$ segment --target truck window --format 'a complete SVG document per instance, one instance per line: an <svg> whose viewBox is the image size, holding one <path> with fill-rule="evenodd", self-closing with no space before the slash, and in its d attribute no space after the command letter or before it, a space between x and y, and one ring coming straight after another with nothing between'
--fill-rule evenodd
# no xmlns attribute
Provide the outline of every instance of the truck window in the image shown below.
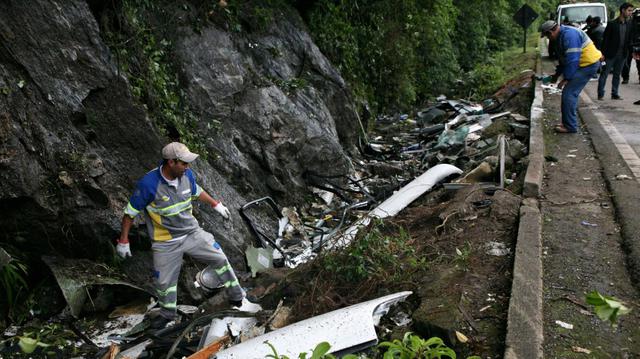
<svg viewBox="0 0 640 359"><path fill-rule="evenodd" d="M570 7L561 9L560 18L561 22L578 23L584 23L588 16L594 17L598 16L602 19L606 19L605 14L605 8L601 6L581 6L579 7Z"/></svg>

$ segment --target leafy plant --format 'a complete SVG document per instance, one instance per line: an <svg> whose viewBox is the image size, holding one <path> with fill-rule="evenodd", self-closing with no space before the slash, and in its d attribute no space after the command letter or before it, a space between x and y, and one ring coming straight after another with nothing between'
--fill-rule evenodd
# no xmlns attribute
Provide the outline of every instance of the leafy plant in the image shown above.
<svg viewBox="0 0 640 359"><path fill-rule="evenodd" d="M205 146L207 134L197 127L197 123L201 122L186 103L186 95L180 84L178 73L174 68L170 60L172 43L157 30L149 24L147 13L162 13L162 9L154 4L150 4L145 1L128 0L122 2L122 21L126 22L129 33L121 32L106 32L106 42L119 59L119 70L128 78L132 93L147 109L161 131L170 137L176 137L195 151L205 156L209 154ZM206 123L207 129L217 131L220 126L220 122L214 119L209 119Z"/></svg>
<svg viewBox="0 0 640 359"><path fill-rule="evenodd" d="M39 341L39 337L33 338L29 337L26 333L25 336L19 337L19 341L18 344L23 353L30 354L34 352L37 348L38 347L49 347L50 345Z"/></svg>
<svg viewBox="0 0 640 359"><path fill-rule="evenodd" d="M383 342L378 345L379 348L385 349L383 359L414 359L449 358L456 359L456 353L444 344L443 340L437 337L433 337L425 340L410 332L406 332L402 340L397 339L390 342L389 341Z"/></svg>
<svg viewBox="0 0 640 359"><path fill-rule="evenodd" d="M627 314L632 310L624 305L624 303L613 297L605 296L594 290L586 295L586 302L594 307L595 314L602 320L608 320L612 325L616 325L617 317Z"/></svg>
<svg viewBox="0 0 640 359"><path fill-rule="evenodd" d="M455 249L456 253L456 257L454 258L454 262L455 262L457 266L465 270L466 270L468 266L469 258L472 252L472 248L470 243L466 242L464 248L460 249L456 247Z"/></svg>
<svg viewBox="0 0 640 359"><path fill-rule="evenodd" d="M19 314L17 309L21 303L20 298L25 293L28 286L26 279L28 273L26 265L20 261L12 258L11 261L5 264L0 270L0 289L4 294L2 302L6 303L6 311L2 311L2 315L7 315L13 322L21 322L23 318Z"/></svg>
<svg viewBox="0 0 640 359"><path fill-rule="evenodd" d="M321 342L314 348L309 359L337 359L334 355L328 353L331 347L328 342ZM276 349L272 344L267 341L263 342L270 347L272 351L272 354L267 355L266 358L273 359L289 359L289 357L284 355L279 355ZM349 354L341 357L343 359L357 359L358 357L352 354ZM305 352L298 355L298 359L307 359L307 354L309 354Z"/></svg>
<svg viewBox="0 0 640 359"><path fill-rule="evenodd" d="M425 340L411 332L406 332L402 340L397 339L390 342L389 341L383 342L378 345L378 349L385 349L383 356L384 359L420 359L447 358L456 359L456 352L444 344L443 340L437 337L433 337ZM482 359L477 356L471 356L466 359Z"/></svg>
<svg viewBox="0 0 640 359"><path fill-rule="evenodd" d="M380 220L373 223L368 231L362 231L359 235L346 250L323 257L323 265L326 270L336 275L339 280L355 283L370 278L376 278L387 282L401 281L410 272L425 269L427 265L426 258L416 255L416 250L411 242L411 236L401 227L397 236L391 236L383 234L384 222Z"/></svg>

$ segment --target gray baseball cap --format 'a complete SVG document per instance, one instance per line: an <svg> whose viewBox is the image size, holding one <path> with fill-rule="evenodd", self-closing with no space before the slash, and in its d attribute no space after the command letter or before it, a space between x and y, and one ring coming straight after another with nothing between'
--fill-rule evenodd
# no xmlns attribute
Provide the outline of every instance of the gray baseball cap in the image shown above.
<svg viewBox="0 0 640 359"><path fill-rule="evenodd" d="M544 37L546 33L550 31L557 26L557 23L553 20L547 20L540 25L539 30L541 33L541 37Z"/></svg>
<svg viewBox="0 0 640 359"><path fill-rule="evenodd" d="M189 163L195 160L199 155L194 153L190 152L186 145L178 142L172 142L164 147L162 150L162 155L164 159L177 159L184 162Z"/></svg>

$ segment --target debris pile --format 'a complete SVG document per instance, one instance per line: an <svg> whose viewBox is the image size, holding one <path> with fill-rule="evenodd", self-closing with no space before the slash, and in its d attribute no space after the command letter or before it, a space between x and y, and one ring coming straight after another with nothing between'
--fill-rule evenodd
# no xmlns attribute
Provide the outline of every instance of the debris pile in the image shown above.
<svg viewBox="0 0 640 359"><path fill-rule="evenodd" d="M246 258L253 277L277 267L294 268L328 251L342 249L350 244L360 229L369 225L373 219L393 217L422 195L442 184L446 191L466 190L472 187L490 191L506 188L517 193L527 165L529 120L523 116L507 111L509 102L520 90L529 86L531 79L529 74L508 83L493 97L479 104L461 100L450 100L443 97L413 115L382 116L376 120L370 139L361 144L362 158L354 162L355 173L345 178L328 177L317 173L306 173L307 183L313 187L313 198L298 208L280 206L270 197L259 198L242 206L240 213L253 235L253 243L246 249ZM149 297L150 290L128 282L126 278L101 270L100 265L78 261L62 261L52 258L45 258L68 304L66 324L80 339L67 344L102 357L167 357L207 358L217 353L219 358L243 358L262 357L271 354L270 347L262 343L268 340L284 355L295 356L322 341L330 341L333 350L346 353L375 344L378 338L374 327L390 305L408 297L411 292L403 292L362 303L287 326L291 321L291 308L280 304L274 309L251 313L225 310L212 312L202 307L180 306L181 319L158 331L150 330L148 315L156 303L139 299ZM76 318L90 306L96 311L105 310L116 304L121 304L98 329ZM511 250L501 242L489 242L484 251L489 256L507 256ZM14 340L8 339L1 354L15 352L27 342L12 331ZM137 302L113 303L114 292L139 293ZM346 320L345 325L365 325L361 330L349 330L353 338L336 329L339 320ZM395 313L391 321L406 327L411 320L407 313ZM479 199L471 202L476 210L491 206L491 200ZM46 343L42 337L28 338L43 347ZM471 221L478 217L467 216L461 220ZM266 296L271 288L266 288L260 296ZM459 258L465 254L456 248ZM445 228L448 215L441 224Z"/></svg>

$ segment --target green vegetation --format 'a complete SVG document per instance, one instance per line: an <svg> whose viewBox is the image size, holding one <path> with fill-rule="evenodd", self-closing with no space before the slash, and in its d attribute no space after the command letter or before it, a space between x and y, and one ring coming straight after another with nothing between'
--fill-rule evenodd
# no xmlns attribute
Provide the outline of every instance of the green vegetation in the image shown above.
<svg viewBox="0 0 640 359"><path fill-rule="evenodd" d="M443 93L451 95L456 94L455 80L463 80L465 88L474 88L472 99L482 97L495 90L505 79L504 64L498 56L501 52L522 42L522 29L513 21L512 16L524 2L520 0L473 1L453 0L422 1L418 0L387 1L321 0L315 2L307 15L311 32L320 48L340 70L344 78L349 82L357 96L368 100L376 111L398 110L404 109ZM544 18L555 7L555 2L548 0L526 2ZM528 32L535 32L535 23Z"/></svg>
<svg viewBox="0 0 640 359"><path fill-rule="evenodd" d="M3 318L7 317L14 323L21 323L24 319L25 314L23 308L23 300L27 293L28 285L26 280L28 272L25 264L18 260L13 259L0 269L0 291L5 294L0 300L0 304L3 309L1 314Z"/></svg>
<svg viewBox="0 0 640 359"><path fill-rule="evenodd" d="M426 269L427 265L426 259L418 255L409 235L403 228L398 228L398 235L392 236L384 234L385 224L380 220L373 224L370 230L358 236L346 250L337 251L323 257L321 265L330 273L332 278L340 282L348 282L355 283L370 280L376 282L400 282L411 273Z"/></svg>
<svg viewBox="0 0 640 359"><path fill-rule="evenodd" d="M402 340L397 339L390 342L383 342L378 345L378 349L385 349L383 356L384 359L422 359L447 358L456 359L456 353L444 344L443 340L437 337L433 337L426 340L410 332L406 332ZM473 356L467 359L480 359L480 357Z"/></svg>
<svg viewBox="0 0 640 359"><path fill-rule="evenodd" d="M337 359L334 355L327 353L330 349L330 344L326 342L321 342L314 348L309 359ZM272 344L267 341L263 342L269 346L273 353L269 355L265 358L272 359L289 359L289 357L284 355L279 355L276 348ZM343 359L357 359L358 357L352 354L351 354L340 357ZM307 352L298 354L298 359L307 359Z"/></svg>
<svg viewBox="0 0 640 359"><path fill-rule="evenodd" d="M406 332L402 340L387 341L380 343L377 347L379 354L373 358L394 359L426 359L445 358L456 359L457 356L454 350L445 345L444 341L437 337L432 337L426 340L410 332ZM334 355L328 353L331 347L329 343L325 342L320 342L313 350L310 359L336 359ZM287 356L278 354L277 349L270 343L266 340L265 344L269 346L273 353L266 357L272 359L290 359ZM369 358L366 354L354 355L353 353L340 357L344 359L356 359L360 358L365 359ZM298 359L307 359L307 352L299 354ZM477 356L471 356L466 359L481 359Z"/></svg>
<svg viewBox="0 0 640 359"><path fill-rule="evenodd" d="M195 128L199 120L195 114L186 104L186 95L181 87L177 72L170 62L171 42L159 31L161 27L165 33L172 30L168 23L158 27L151 26L151 18L157 18L166 19L165 11L153 2L140 0L122 1L122 7L118 22L124 22L123 31L115 32L106 32L106 42L118 59L119 71L128 78L132 93L140 103L144 105L157 126L164 134L173 139L178 139L200 154L207 155L204 135ZM215 129L221 125L216 119L207 119L207 127Z"/></svg>
<svg viewBox="0 0 640 359"><path fill-rule="evenodd" d="M617 318L622 315L628 314L631 310L624 305L624 303L613 297L602 295L597 291L593 291L586 295L586 302L594 307L595 314L603 321L609 321L612 325L616 325Z"/></svg>

